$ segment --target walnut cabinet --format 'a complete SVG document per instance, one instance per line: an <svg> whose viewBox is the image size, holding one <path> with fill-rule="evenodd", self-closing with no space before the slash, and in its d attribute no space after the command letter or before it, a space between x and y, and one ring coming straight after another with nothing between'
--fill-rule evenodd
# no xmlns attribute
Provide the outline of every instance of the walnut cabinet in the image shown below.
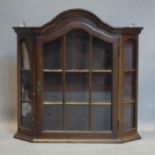
<svg viewBox="0 0 155 155"><path fill-rule="evenodd" d="M17 35L17 49L18 63L17 67L18 87L18 130L15 136L17 138L34 142L123 142L129 141L141 138L137 132L138 72L138 36L143 28L139 27L113 27L103 22L93 14L88 11L79 9L72 9L59 14L51 21L40 27L13 27Z"/></svg>

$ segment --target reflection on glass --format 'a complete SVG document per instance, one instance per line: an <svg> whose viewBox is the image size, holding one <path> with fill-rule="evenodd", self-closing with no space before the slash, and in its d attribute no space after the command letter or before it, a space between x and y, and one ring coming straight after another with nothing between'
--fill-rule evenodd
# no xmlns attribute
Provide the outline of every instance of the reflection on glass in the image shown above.
<svg viewBox="0 0 155 155"><path fill-rule="evenodd" d="M44 44L43 49L43 55L44 69L62 69L62 51L63 53L62 49L63 51L62 46L62 38L59 38L51 42Z"/></svg>
<svg viewBox="0 0 155 155"><path fill-rule="evenodd" d="M107 131L111 130L111 106L102 106L96 105L94 106L93 104L91 112L92 115L91 118L91 129L94 131Z"/></svg>
<svg viewBox="0 0 155 155"><path fill-rule="evenodd" d="M43 117L43 122L42 126L43 130L62 130L62 106L60 105L50 105L52 106L47 105L49 106L44 106Z"/></svg>
<svg viewBox="0 0 155 155"><path fill-rule="evenodd" d="M22 112L21 123L23 127L27 128L31 128L31 124L32 114L32 108L31 110L32 107L30 103L31 102L24 102L20 103L22 104L22 111L21 109Z"/></svg>
<svg viewBox="0 0 155 155"><path fill-rule="evenodd" d="M93 73L92 80L92 105L94 101L95 102L111 102L111 94L112 84L111 79L112 81L111 73Z"/></svg>
<svg viewBox="0 0 155 155"><path fill-rule="evenodd" d="M95 38L94 36L93 40L92 45L93 43L92 56L92 68L95 69L111 69L112 67L112 44L104 41L98 38Z"/></svg>
<svg viewBox="0 0 155 155"><path fill-rule="evenodd" d="M73 30L67 34L66 43L66 68L69 69L88 69L89 65L89 37L88 33L82 30Z"/></svg>
<svg viewBox="0 0 155 155"><path fill-rule="evenodd" d="M84 73L67 73L66 76L66 93L65 97L66 97L65 101L68 102L75 103L75 104L79 102L83 102L88 103L89 97L88 89L89 79L88 74Z"/></svg>
<svg viewBox="0 0 155 155"><path fill-rule="evenodd" d="M32 97L31 98L32 80L32 76L30 60L30 44L23 40L21 43L21 47L20 62L20 69L21 67L20 76L20 87L21 97L20 95L21 103L21 126L25 128L31 128L32 112L32 107L31 103Z"/></svg>
<svg viewBox="0 0 155 155"><path fill-rule="evenodd" d="M134 123L135 118L134 120L135 115L134 108L134 104L132 103L127 103L126 105L125 103L124 116L124 128L127 129L131 129L135 127L135 121Z"/></svg>
<svg viewBox="0 0 155 155"><path fill-rule="evenodd" d="M25 70L21 71L21 99L24 100L28 101L31 100L31 85L32 87L31 83L32 77L31 76L31 72L29 71L23 71Z"/></svg>
<svg viewBox="0 0 155 155"><path fill-rule="evenodd" d="M31 68L30 63L30 55L29 51L28 44L27 45L25 41L22 41L21 44L21 68L29 70Z"/></svg>
<svg viewBox="0 0 155 155"><path fill-rule="evenodd" d="M62 73L53 73L55 74L49 73L44 73L44 102L62 102L62 86L63 88L62 83Z"/></svg>
<svg viewBox="0 0 155 155"><path fill-rule="evenodd" d="M135 49L136 51L135 42L133 40L129 40L125 42L125 46L124 57L124 64L125 70L131 69L135 69L136 61L136 53Z"/></svg>
<svg viewBox="0 0 155 155"><path fill-rule="evenodd" d="M132 73L125 73L124 82L124 100L134 100L135 98L135 76L134 75L136 74Z"/></svg>
<svg viewBox="0 0 155 155"><path fill-rule="evenodd" d="M81 106L77 105L79 106L72 105L74 106L68 105L65 108L65 130L88 130L88 106L83 105Z"/></svg>

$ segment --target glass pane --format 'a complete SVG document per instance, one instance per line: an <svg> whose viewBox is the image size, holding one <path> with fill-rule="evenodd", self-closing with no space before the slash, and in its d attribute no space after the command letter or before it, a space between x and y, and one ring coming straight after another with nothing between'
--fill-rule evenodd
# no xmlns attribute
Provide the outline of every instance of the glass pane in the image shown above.
<svg viewBox="0 0 155 155"><path fill-rule="evenodd" d="M60 105L50 105L52 106L47 105L49 106L44 106L43 117L43 130L62 130L63 126L62 128L62 106Z"/></svg>
<svg viewBox="0 0 155 155"><path fill-rule="evenodd" d="M58 102L62 102L62 92L63 88L62 81L62 73L46 73L48 72L44 73L44 102L54 102L52 103L56 102L54 103Z"/></svg>
<svg viewBox="0 0 155 155"><path fill-rule="evenodd" d="M95 102L111 102L111 97L112 93L111 95L112 87L112 80L111 73L93 73L92 76L92 105Z"/></svg>
<svg viewBox="0 0 155 155"><path fill-rule="evenodd" d="M65 107L65 130L88 130L88 106L84 106L84 105L81 106L77 105L79 106L72 105L74 106L68 105L66 106Z"/></svg>
<svg viewBox="0 0 155 155"><path fill-rule="evenodd" d="M88 87L89 81L89 77L88 75L90 74L84 73L67 73L66 76L66 93L65 98L66 96L65 100L66 102L75 103L75 104L79 102L84 103L88 103L89 99Z"/></svg>
<svg viewBox="0 0 155 155"><path fill-rule="evenodd" d="M89 67L89 34L82 30L73 30L67 34L66 43L66 68L69 69L88 69Z"/></svg>
<svg viewBox="0 0 155 155"><path fill-rule="evenodd" d="M111 69L112 67L112 44L104 41L98 38L95 38L94 36L93 40L92 45L93 43L92 56L92 68L95 69Z"/></svg>
<svg viewBox="0 0 155 155"><path fill-rule="evenodd" d="M26 100L24 103L24 100L21 104L22 107L21 112L22 110L21 124L23 127L27 128L31 128L31 127L32 123L31 125L32 117L32 106L30 102L26 102Z"/></svg>
<svg viewBox="0 0 155 155"><path fill-rule="evenodd" d="M32 73L30 69L31 69L31 62L30 57L31 59L30 52L30 44L24 40L20 42L22 43L21 44L20 63L20 69L21 67L20 76L20 92L21 114L21 126L25 128L31 128L32 114L32 94L31 96L32 88Z"/></svg>
<svg viewBox="0 0 155 155"><path fill-rule="evenodd" d="M133 40L129 40L125 42L125 46L124 57L124 64L125 70L130 69L135 69L136 63L136 50L135 52L136 48L135 43Z"/></svg>
<svg viewBox="0 0 155 155"><path fill-rule="evenodd" d="M135 118L134 105L133 103L127 103L126 105L125 103L124 117L125 115L124 120L124 128L127 129L131 129L135 127L135 122L134 121L135 119L133 118Z"/></svg>
<svg viewBox="0 0 155 155"><path fill-rule="evenodd" d="M93 104L91 112L92 115L91 118L91 129L95 131L106 131L111 130L111 106L100 106L98 105L94 106Z"/></svg>
<svg viewBox="0 0 155 155"><path fill-rule="evenodd" d="M25 128L31 128L32 112L32 107L31 103L32 99L31 93L32 85L32 77L31 77L32 75L30 70L22 70L21 73L21 92L20 90L21 94L21 126L23 126Z"/></svg>
<svg viewBox="0 0 155 155"><path fill-rule="evenodd" d="M30 63L30 55L29 48L28 44L24 41L22 41L21 44L21 53L20 64L21 68L29 70L31 68Z"/></svg>
<svg viewBox="0 0 155 155"><path fill-rule="evenodd" d="M62 55L63 51L62 44L63 46L62 42L63 44L62 38L59 38L51 42L47 43L43 45L43 55L44 69L62 69Z"/></svg>
<svg viewBox="0 0 155 155"><path fill-rule="evenodd" d="M21 99L25 101L30 101L31 99L31 89L32 85L31 82L32 82L31 79L32 81L31 72L27 70L22 70L21 73Z"/></svg>
<svg viewBox="0 0 155 155"><path fill-rule="evenodd" d="M124 82L124 100L134 100L135 98L135 74L133 73L125 73Z"/></svg>

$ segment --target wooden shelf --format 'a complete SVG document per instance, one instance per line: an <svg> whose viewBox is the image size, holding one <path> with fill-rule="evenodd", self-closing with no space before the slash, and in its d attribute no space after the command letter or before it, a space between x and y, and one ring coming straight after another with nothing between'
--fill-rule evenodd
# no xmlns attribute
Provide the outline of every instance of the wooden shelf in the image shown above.
<svg viewBox="0 0 155 155"><path fill-rule="evenodd" d="M88 73L90 71L87 69L73 69L69 70L64 70L68 73Z"/></svg>
<svg viewBox="0 0 155 155"><path fill-rule="evenodd" d="M113 71L111 70L92 70L92 73L111 73Z"/></svg>
<svg viewBox="0 0 155 155"><path fill-rule="evenodd" d="M96 70L82 69L69 69L71 70L66 69L65 72L68 73L89 73L91 71L93 73L110 73L113 71L111 70ZM63 72L63 70L61 69L45 69L42 71L47 72L51 73L49 72L53 73L58 72Z"/></svg>
<svg viewBox="0 0 155 155"><path fill-rule="evenodd" d="M42 103L45 105L63 105L63 102L51 102L47 101Z"/></svg>
<svg viewBox="0 0 155 155"><path fill-rule="evenodd" d="M45 69L42 71L52 73L60 72L64 72L63 71L62 69Z"/></svg>
<svg viewBox="0 0 155 155"><path fill-rule="evenodd" d="M102 105L111 106L113 104L110 102L93 102L92 105Z"/></svg>
<svg viewBox="0 0 155 155"><path fill-rule="evenodd" d="M66 102L65 105L89 105L89 102ZM90 104L93 105L105 105L109 106L112 105L111 102L94 102ZM48 102L43 102L45 106L46 105L63 105L63 102L52 102L46 101Z"/></svg>

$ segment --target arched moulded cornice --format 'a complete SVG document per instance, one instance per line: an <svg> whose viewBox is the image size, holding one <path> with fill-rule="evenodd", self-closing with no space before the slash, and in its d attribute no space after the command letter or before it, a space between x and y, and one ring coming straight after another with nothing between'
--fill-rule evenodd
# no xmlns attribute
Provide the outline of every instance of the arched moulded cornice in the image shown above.
<svg viewBox="0 0 155 155"><path fill-rule="evenodd" d="M62 12L59 14L49 22L42 26L41 28L44 32L45 31L49 29L57 27L57 25L65 25L66 23L75 22L73 21L77 22L75 21L83 22L89 24L91 24L100 28L108 31L108 32L113 29L112 27L104 22L101 21L97 16L90 12L86 10L80 9L73 9L69 10Z"/></svg>
<svg viewBox="0 0 155 155"><path fill-rule="evenodd" d="M67 26L65 25L70 24L76 22L83 23L86 25L95 29L100 29L100 30L108 33L113 35L128 34L139 34L143 28L141 27L113 27L102 21L95 15L92 13L86 10L80 9L72 9L63 12L59 14L49 22L44 25L40 27L14 27L15 31L18 33L25 33L23 32L30 33L41 34L46 33L50 31L55 31L62 27Z"/></svg>

